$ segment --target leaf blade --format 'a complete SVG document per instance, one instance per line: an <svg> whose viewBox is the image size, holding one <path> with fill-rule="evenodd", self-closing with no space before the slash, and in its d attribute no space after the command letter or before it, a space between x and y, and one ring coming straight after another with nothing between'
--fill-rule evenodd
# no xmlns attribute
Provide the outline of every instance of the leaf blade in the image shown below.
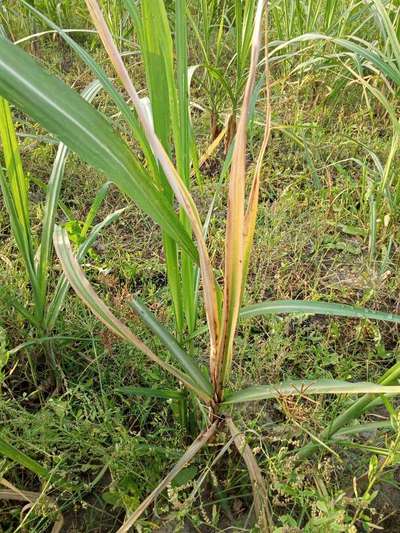
<svg viewBox="0 0 400 533"><path fill-rule="evenodd" d="M271 506L268 493L268 487L266 481L263 477L253 452L249 445L246 441L242 433L238 430L231 417L226 417L226 422L236 447L246 464L251 482L257 523L264 533L270 533L274 530L270 508Z"/></svg>
<svg viewBox="0 0 400 533"><path fill-rule="evenodd" d="M210 366L211 376L217 396L221 395L223 383L226 381L231 369L233 344L240 307L244 269L244 237L243 230L245 219L245 195L247 127L251 96L254 87L261 42L262 15L266 0L258 0L252 35L252 44L250 68L245 90L237 131L230 175L228 198L228 210L226 226L225 249L224 297L220 336L216 354L210 354Z"/></svg>
<svg viewBox="0 0 400 533"><path fill-rule="evenodd" d="M211 384L205 377L195 360L184 351L173 336L169 332L154 316L141 300L137 298L130 302L130 305L152 331L159 338L169 351L191 377L194 383L198 383L207 394L212 395L212 389Z"/></svg>
<svg viewBox="0 0 400 533"><path fill-rule="evenodd" d="M76 93L59 80L49 75L27 54L0 36L0 93L58 137L65 144L85 161L102 172L126 194L135 201L140 208L148 214L197 261L197 252L192 241L183 227L172 207L165 199L133 155L124 141L116 134L107 120Z"/></svg>
<svg viewBox="0 0 400 533"><path fill-rule="evenodd" d="M222 405L227 405L250 401L256 401L268 399L278 398L282 396L305 396L313 394L400 394L400 386L395 385L389 386L365 382L352 383L339 380L324 380L296 380L264 386L254 386L235 392L229 392L225 397Z"/></svg>
<svg viewBox="0 0 400 533"><path fill-rule="evenodd" d="M376 311L343 304L315 301L289 300L278 300L274 301L268 301L248 306L241 309L240 314L241 319L263 315L286 314L295 313L316 314L332 316L340 316L352 318L361 318L377 320L383 320L393 322L400 323L400 315L388 312Z"/></svg>
<svg viewBox="0 0 400 533"><path fill-rule="evenodd" d="M35 460L23 452L19 450L14 446L10 444L4 439L0 437L0 454L5 456L28 469L44 479L51 479L51 474L48 470Z"/></svg>

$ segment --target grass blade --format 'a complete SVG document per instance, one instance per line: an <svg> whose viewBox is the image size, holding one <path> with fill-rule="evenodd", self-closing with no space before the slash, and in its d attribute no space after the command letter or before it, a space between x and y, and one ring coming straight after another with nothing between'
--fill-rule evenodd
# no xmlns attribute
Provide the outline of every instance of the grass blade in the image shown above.
<svg viewBox="0 0 400 533"><path fill-rule="evenodd" d="M1 131L2 148L10 186L10 190L16 210L19 223L24 229L25 234L30 238L29 204L28 191L29 185L28 180L24 173L12 116L8 102L4 98L0 98L0 109Z"/></svg>
<svg viewBox="0 0 400 533"><path fill-rule="evenodd" d="M95 198L85 219L81 232L81 237L86 237L87 234L93 223L102 204L105 199L109 189L111 182L106 182L97 192Z"/></svg>
<svg viewBox="0 0 400 533"><path fill-rule="evenodd" d="M375 7L384 26L386 34L391 46L399 72L400 72L400 45L399 38L394 27L387 11L382 1L383 0L371 0L375 5Z"/></svg>
<svg viewBox="0 0 400 533"><path fill-rule="evenodd" d="M35 266L34 261L35 252L33 246L30 225L29 207L28 186L28 181L23 171L15 129L9 104L4 98L0 97L0 137L1 139L7 176L4 175L0 162L0 183L4 199L5 206L9 215L12 232L26 267L31 284L35 302L35 312L39 315L37 319L40 323L40 316L42 312L43 304L40 298Z"/></svg>
<svg viewBox="0 0 400 533"><path fill-rule="evenodd" d="M338 380L298 380L270 385L260 386L254 386L235 392L227 392L222 405L226 405L251 401L256 401L274 398L278 399L282 396L307 396L313 394L400 394L400 386L396 385L390 386L365 382L352 383Z"/></svg>
<svg viewBox="0 0 400 533"><path fill-rule="evenodd" d="M8 458L26 468L36 474L40 477L46 479L51 479L51 474L48 470L35 460L19 450L4 439L0 437L0 454Z"/></svg>
<svg viewBox="0 0 400 533"><path fill-rule="evenodd" d="M393 424L388 419L383 421L373 422L361 424L358 423L342 429L336 432L333 438L340 440L343 436L352 435L356 435L361 433L370 432L374 432L380 429L393 429Z"/></svg>
<svg viewBox="0 0 400 533"><path fill-rule="evenodd" d="M128 396L140 396L153 398L178 400L179 401L183 400L186 397L182 391L162 389L157 389L145 387L138 387L126 386L124 387L119 387L115 389L115 392L118 392Z"/></svg>
<svg viewBox="0 0 400 533"><path fill-rule="evenodd" d="M8 181L5 176L1 164L0 165L0 184L3 196L5 206L9 215L11 228L13 235L26 267L32 286L35 295L38 295L38 291L36 275L34 263L34 255L32 245L31 238L26 235L25 228L20 223L17 212Z"/></svg>
<svg viewBox="0 0 400 533"><path fill-rule="evenodd" d="M41 329L42 325L30 311L16 298L12 295L2 286L0 289L0 297L2 301L3 301L12 307L14 307L17 312L21 314L21 316L25 318L28 322L39 330ZM1 178L1 168L0 170L0 180Z"/></svg>
<svg viewBox="0 0 400 533"><path fill-rule="evenodd" d="M400 85L400 70L393 66L388 58L382 55L379 51L371 50L349 39L336 38L317 33L307 33L289 40L283 43L279 43L270 53L270 58L280 50L299 42L310 41L321 41L332 42L354 54L356 57L363 58L365 60L365 65L367 68L370 61L379 71L398 85Z"/></svg>

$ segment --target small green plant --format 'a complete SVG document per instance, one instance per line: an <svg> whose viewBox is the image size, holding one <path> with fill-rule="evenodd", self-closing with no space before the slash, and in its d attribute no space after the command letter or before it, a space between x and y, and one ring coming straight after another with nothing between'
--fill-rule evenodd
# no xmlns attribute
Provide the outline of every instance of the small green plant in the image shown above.
<svg viewBox="0 0 400 533"><path fill-rule="evenodd" d="M30 220L29 177L24 173L18 146L18 142L8 102L3 97L0 102L0 134L3 145L3 152L5 163L6 175L0 167L0 183L5 203L10 219L11 228L27 272L31 286L33 311L19 302L18 298L12 297L11 301L17 309L34 326L38 328L40 334L48 334L51 330L62 305L63 297L58 291L64 292L63 287L65 280L60 280L53 301L49 303L48 286L51 267L52 236L66 160L69 151L67 147L61 144L58 149L49 183L46 188L46 202L42 224L42 232L39 247L35 250L35 238L33 234ZM81 245L107 191L107 184L100 191L84 225L84 232L79 235ZM83 97L90 101L98 92L100 86L97 82L90 85L83 93Z"/></svg>
<svg viewBox="0 0 400 533"><path fill-rule="evenodd" d="M31 202L29 196L29 177L24 172L10 106L4 98L0 98L0 137L2 141L5 173L0 165L0 184L5 204L9 217L11 230L25 267L32 298L27 304L21 302L20 297L2 289L2 297L23 316L34 330L36 337L47 339L53 330L58 316L62 308L68 288L68 283L64 275L60 277L54 290L51 289L52 257L53 247L52 242L53 232L66 161L69 151L65 145L60 144L58 148L49 182L46 187L46 198L40 240L37 246L31 219ZM76 235L76 243L80 246L79 251L81 259L86 254L102 229L119 217L119 212L110 215L102 222L93 227L93 222L109 187L107 182L98 192L85 220L80 226L78 221L71 220L65 224L67 229L74 223L79 224L79 235ZM82 96L89 101L97 94L102 85L95 81L85 89ZM57 365L51 345L48 346L49 361L57 377L58 373ZM72 232L71 239L75 238Z"/></svg>
<svg viewBox="0 0 400 533"><path fill-rule="evenodd" d="M176 321L176 336L172 335L138 298L131 302L132 307L169 353L168 358L156 353L132 332L97 295L79 264L65 229L56 226L54 233L54 244L67 278L78 296L113 333L142 352L154 363L176 378L185 391L188 401L183 404L191 414L200 412L197 422L201 432L167 476L133 512L129 513L120 533L128 531L158 496L214 436L224 428L246 464L253 487L256 522L263 532L273 531L273 516L268 497L268 488L250 447L233 421L236 404L281 397L323 394L364 394L314 442L298 454L305 457L333 438L334 434L364 412L376 395L399 394L398 364L386 374L380 384L308 379L252 386L239 390L231 390L236 331L240 318L246 317L298 312L385 320L400 323L400 316L332 303L299 301L269 301L246 307L242 305L256 222L262 165L271 130L270 77L267 57L265 61L266 95L265 130L252 179L247 183L246 155L250 107L255 88L262 38L263 17L268 3L264 0L257 0L252 11L250 65L234 142L228 189L225 247L225 262L222 283L218 282L208 249L204 228L198 209L189 189L192 146L188 100L185 4L182 0L175 2L175 46L164 3L160 0L142 0L140 11L134 2L125 1L141 43L151 104L151 114L140 98L116 46L97 0L86 0L88 9L114 68L135 109L134 114L94 60L64 33L60 33L93 70L122 113L146 159L144 164L103 116L67 86L48 74L25 53L5 40L0 38L0 93L44 126L84 160L105 174L161 227ZM198 359L192 345L186 350L186 342L195 339L199 295L197 279L198 271L201 275L202 294L209 338L208 365ZM175 391L149 389L145 394L180 399L182 389ZM174 200L179 203L179 211L175 209ZM135 392L143 396L143 389Z"/></svg>
<svg viewBox="0 0 400 533"><path fill-rule="evenodd" d="M395 411L391 404L388 409L392 414L390 423L391 423L394 434L386 438L384 446L371 448L372 455L369 461L368 470L367 474L360 479L354 481L354 491L358 501L357 507L351 522L354 528L361 523L364 527L373 526L373 522L366 510L373 502L379 494L378 483L394 483L393 469L399 464L400 454L399 412Z"/></svg>

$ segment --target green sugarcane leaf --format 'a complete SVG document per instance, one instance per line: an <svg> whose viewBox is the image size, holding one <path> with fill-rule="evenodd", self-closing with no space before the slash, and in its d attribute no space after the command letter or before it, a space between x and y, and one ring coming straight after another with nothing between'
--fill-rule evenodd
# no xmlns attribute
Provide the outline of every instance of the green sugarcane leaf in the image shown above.
<svg viewBox="0 0 400 533"><path fill-rule="evenodd" d="M165 399L170 400L177 400L181 401L185 398L185 394L181 391L165 389L158 389L143 387L138 387L127 386L123 387L119 387L114 390L117 392L127 396L141 396L145 397Z"/></svg>
<svg viewBox="0 0 400 533"><path fill-rule="evenodd" d="M102 172L126 194L134 200L141 209L152 217L193 259L197 261L197 252L192 240L181 223L173 208L163 195L163 191L155 187L151 178L128 147L115 132L105 117L86 102L76 93L61 81L50 75L43 69L27 54L0 36L0 93L54 134L66 145L88 163Z"/></svg>
<svg viewBox="0 0 400 533"><path fill-rule="evenodd" d="M262 386L254 386L235 392L226 392L223 405L252 401L256 401L274 398L279 398L283 396L305 396L319 394L400 394L400 386L396 385L392 386L388 386L365 382L352 383L338 380L297 380Z"/></svg>
<svg viewBox="0 0 400 533"><path fill-rule="evenodd" d="M260 303L251 305L241 308L239 315L239 320L260 316L265 316L281 314L315 314L333 316L339 316L351 318L367 319L385 321L400 323L400 315L388 312L377 311L343 304L318 301L288 300L277 300L275 301L267 301ZM195 338L208 330L205 326L197 330L188 340Z"/></svg>
<svg viewBox="0 0 400 533"><path fill-rule="evenodd" d="M35 8L24 0L21 0L24 6L32 12L60 35L64 40L76 53L80 58L92 71L102 85L104 89L110 96L131 129L135 138L139 143L142 150L154 174L157 165L153 154L142 129L138 121L136 116L131 109L122 96L114 86L103 69L91 56L89 53L70 37L70 35Z"/></svg>
<svg viewBox="0 0 400 533"><path fill-rule="evenodd" d="M248 306L241 309L240 314L240 319L265 315L297 313L308 314L316 314L334 316L340 316L354 318L361 318L386 321L400 323L400 316L393 313L377 311L352 306L344 304L314 301L290 300L277 300L275 301L268 301Z"/></svg>
<svg viewBox="0 0 400 533"><path fill-rule="evenodd" d="M171 354L180 364L190 376L195 384L196 382L207 394L212 395L212 389L210 381L205 377L195 360L184 351L174 338L168 331L154 316L141 300L136 299L129 303L135 311L152 331L162 342L167 348Z"/></svg>

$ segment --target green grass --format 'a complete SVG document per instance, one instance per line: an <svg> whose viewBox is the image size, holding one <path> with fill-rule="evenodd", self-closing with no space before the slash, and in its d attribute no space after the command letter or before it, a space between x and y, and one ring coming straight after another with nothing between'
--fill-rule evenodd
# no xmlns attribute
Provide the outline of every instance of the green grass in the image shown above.
<svg viewBox="0 0 400 533"><path fill-rule="evenodd" d="M398 251L398 211L393 209L388 229L379 214L376 255L371 261L369 242L371 220L368 193L375 167L363 144L385 162L391 148L392 126L380 104L371 97L369 108L358 85L350 85L346 93L331 94L336 71L295 72L287 79L285 69L277 64L273 71L275 81L272 96L274 126L289 126L288 132L275 128L263 170L260 207L246 304L269 299L306 299L336 301L387 311L397 310L400 285ZM56 474L62 474L75 486L72 492L45 486L44 490L56 498L71 531L117 531L127 509L134 509L181 455L188 443L179 418L177 402L154 398L128 397L115 391L122 386L174 388L173 380L134 350L109 335L72 292L67 295L64 310L56 324L54 334L70 336L77 340L54 342L66 380L64 392L52 397L53 385L44 379L34 385L26 357L35 358L38 376L44 376L44 351L42 345L32 345L11 356L5 368L1 401L1 436ZM309 433L317 435L348 406L347 398L319 397L310 399L270 401L239 407L238 414L264 473L269 476L278 526L293 525L308 531L345 531L362 502L353 494L348 499L338 497L352 485L352 477L367 471L372 452L354 447L355 442L388 449L394 433L379 431L352 437L353 447L329 443L343 460L334 455L318 456L294 470L294 450L309 442ZM398 328L395 324L302 315L250 319L240 324L232 388L305 377L376 381L398 358ZM104 236L100 236L84 266L95 287L157 354L163 347L148 334L127 305L128 298L139 294L161 321L174 329L174 319L160 242L160 231L113 186L100 210L97 222L116 209L130 206ZM230 525L250 530L251 489L246 471L235 453L226 453L192 504L187 500L194 487L194 478L160 497L157 507L161 522L175 531L187 520L202 530L218 531ZM104 181L73 155L67 165L62 198L76 220L84 220L95 192ZM29 287L11 237L7 215L0 209L0 283L29 303ZM77 78L81 87L91 79L85 66L74 59L68 74L59 68L63 59L70 54L61 44L46 37L40 41L41 61L71 83ZM2 299L0 303L0 320L9 350L33 337L31 327ZM55 149L28 140L23 141L22 158L27 172L46 181ZM206 165L201 185L194 184L192 189L204 217L213 194L222 156L219 151ZM209 231L214 237L211 254L217 267L222 269L224 199L218 195ZM37 477L8 459L0 460L0 474L25 490L40 490ZM20 521L20 507L14 502L0 500L0 524L6 532L15 530ZM34 239L39 238L45 195L33 184L31 216ZM53 520L37 506L28 519L27 529L36 533L47 529ZM363 521L376 523L387 513L381 500L368 502ZM209 117L206 112L195 119L202 149L208 145ZM206 465L212 465L214 447L193 463L197 479ZM95 103L110 116L116 110L104 93ZM202 362L207 360L207 341L200 337L194 349ZM143 531L152 531L159 520L150 514L143 524ZM207 110L210 103L197 88L192 97ZM380 405L364 420L374 421L387 414ZM18 30L19 20L10 18L19 38L33 29ZM384 530L396 532L396 520L387 519ZM386 475L395 482L396 459ZM197 49L192 47L190 61L195 64ZM375 29L368 26L367 40L372 39ZM397 183L395 174L390 189L396 194ZM297 134L307 150L288 134ZM23 131L32 131L23 117ZM105 60L100 50L95 51L100 62ZM385 255L391 238L393 242L390 254ZM393 168L400 162L396 153ZM142 84L144 72L137 73ZM395 106L395 96L387 95ZM46 133L36 126L35 133Z"/></svg>

